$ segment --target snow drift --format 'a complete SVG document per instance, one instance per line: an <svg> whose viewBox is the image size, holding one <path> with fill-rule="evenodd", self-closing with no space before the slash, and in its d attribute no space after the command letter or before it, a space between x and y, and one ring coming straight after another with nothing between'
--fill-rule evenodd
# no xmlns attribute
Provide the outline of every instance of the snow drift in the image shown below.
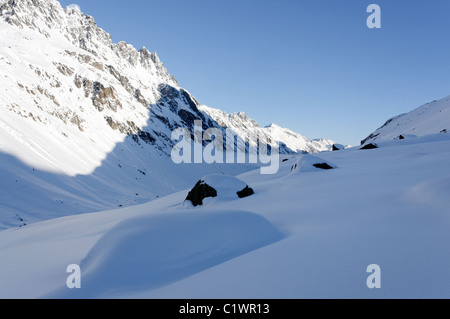
<svg viewBox="0 0 450 319"><path fill-rule="evenodd" d="M81 263L83 275L83 289L68 291L66 287L61 290L64 297L79 298L99 298L117 296L126 292L160 287L177 281L249 252L276 242L283 238L283 234L262 216L249 212L229 210L203 210L199 212L177 211L133 218L123 221L102 236ZM62 296L55 292L55 296Z"/></svg>

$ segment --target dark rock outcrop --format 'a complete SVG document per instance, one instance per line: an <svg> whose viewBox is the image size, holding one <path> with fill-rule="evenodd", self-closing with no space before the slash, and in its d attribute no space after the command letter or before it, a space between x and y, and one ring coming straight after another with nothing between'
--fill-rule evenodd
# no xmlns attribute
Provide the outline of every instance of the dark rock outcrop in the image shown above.
<svg viewBox="0 0 450 319"><path fill-rule="evenodd" d="M254 195L254 190L248 186L247 186L241 191L237 192L238 197L240 198L244 198Z"/></svg>
<svg viewBox="0 0 450 319"><path fill-rule="evenodd" d="M339 144L334 144L332 148L332 151L337 151L344 150L345 148L343 145Z"/></svg>
<svg viewBox="0 0 450 319"><path fill-rule="evenodd" d="M327 163L317 163L319 164L314 164L313 166L320 169L327 170L333 169L335 168L331 166Z"/></svg>
<svg viewBox="0 0 450 319"><path fill-rule="evenodd" d="M213 188L205 183L204 182L203 180L200 180L195 186L189 193L186 199L186 201L191 201L191 202L195 207L201 205L203 205L203 201L205 198L212 197L217 197L217 191Z"/></svg>
<svg viewBox="0 0 450 319"><path fill-rule="evenodd" d="M370 143L360 148L360 150L368 150L375 149L379 148L377 144L373 143Z"/></svg>

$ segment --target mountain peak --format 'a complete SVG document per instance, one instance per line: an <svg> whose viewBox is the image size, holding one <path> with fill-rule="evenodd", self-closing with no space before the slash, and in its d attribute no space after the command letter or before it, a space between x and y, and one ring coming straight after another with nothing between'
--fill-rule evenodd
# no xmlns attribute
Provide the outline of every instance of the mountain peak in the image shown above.
<svg viewBox="0 0 450 319"><path fill-rule="evenodd" d="M45 23L49 27L61 21L61 20L64 15L64 11L58 1L54 0L42 0L38 1L34 0L2 0L0 3L0 15L3 16L5 21L9 23L23 28L24 27L36 28L41 29Z"/></svg>
<svg viewBox="0 0 450 319"><path fill-rule="evenodd" d="M53 38L60 39L61 35L65 37L70 43L86 51L94 56L104 60L110 59L112 53L133 66L137 66L139 64L150 72L158 76L162 82L178 87L179 85L177 81L168 71L155 52L151 53L144 47L138 51L132 45L122 41L118 43L113 43L111 35L99 27L92 16L82 13L78 5L70 5L64 9L57 0L0 0L0 15L8 24L22 28L26 28L37 31L48 39Z"/></svg>

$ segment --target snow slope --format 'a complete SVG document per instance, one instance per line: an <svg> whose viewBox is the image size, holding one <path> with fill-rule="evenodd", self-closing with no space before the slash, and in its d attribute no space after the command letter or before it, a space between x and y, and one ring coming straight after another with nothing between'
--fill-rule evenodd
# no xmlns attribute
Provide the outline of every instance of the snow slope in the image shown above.
<svg viewBox="0 0 450 319"><path fill-rule="evenodd" d="M370 150L349 149L318 155L284 156L278 175L261 175L257 170L238 177L255 190L255 195L246 198L213 202L201 208L186 208L183 203L189 189L143 205L104 212L67 217L43 222L19 229L12 229L0 232L0 298L37 298L41 297L86 298L450 298L450 292L450 215L448 194L450 190L450 135L437 134L411 139L379 142L380 149ZM66 267L72 263L82 266L82 288L74 291L66 288ZM381 268L381 289L367 289L366 282L368 277L367 266L377 263ZM332 163L335 168L330 170L306 169L316 161ZM300 169L294 172L291 168L296 164Z"/></svg>
<svg viewBox="0 0 450 319"><path fill-rule="evenodd" d="M89 252L81 264L86 275L82 277L86 290L69 291L65 287L61 291L50 294L58 298L62 296L72 297L77 293L81 298L108 296L111 290L134 291L161 287L255 250L281 240L283 236L279 230L261 216L253 213L242 211L208 211L186 213L182 211L167 212L128 219L120 223L106 233L102 237ZM148 272L147 276L141 275Z"/></svg>
<svg viewBox="0 0 450 319"><path fill-rule="evenodd" d="M450 96L445 98L428 103L408 113L397 116L389 120L381 127L361 142L364 144L376 141L384 141L394 139L400 137L401 135L405 138L409 138L417 136L422 136L430 134L443 133L449 131L450 133Z"/></svg>

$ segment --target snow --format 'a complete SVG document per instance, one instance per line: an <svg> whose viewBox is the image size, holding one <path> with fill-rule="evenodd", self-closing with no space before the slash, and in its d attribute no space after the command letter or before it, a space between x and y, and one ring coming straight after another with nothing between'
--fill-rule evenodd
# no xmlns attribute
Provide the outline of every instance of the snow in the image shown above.
<svg viewBox="0 0 450 319"><path fill-rule="evenodd" d="M290 151L320 153L313 155L281 154L279 172L273 175L262 175L255 165L174 164L166 154L171 145L167 139L173 127L187 125L177 112L195 112L193 97L179 86L155 54L124 43L112 44L111 36L97 26L92 18L71 7L64 11L56 0L16 1L15 13L8 12L10 3L2 0L6 7L0 22L0 273L0 298L270 298L450 298L450 198L450 142L449 127L450 97L426 105L391 120L368 139L367 143L377 141L378 149L362 151L357 147L328 153L334 143L327 139L311 140L275 124L262 128L244 113L231 114L199 105L205 125L230 127L241 136L262 134L269 140L282 142ZM99 82L112 90L123 107L98 109L93 104L93 97L80 83ZM206 206L186 209L185 197L201 177L218 190L218 198L205 200ZM81 265L82 289L70 290L66 287L67 265ZM367 289L367 265L377 264L381 267L382 289ZM155 134L155 144L136 143L129 135L137 130ZM233 194L248 185L255 191L254 195L240 200ZM125 125L125 131L114 129L106 119ZM313 166L324 162L336 169L323 170ZM160 85L169 91L162 95Z"/></svg>
<svg viewBox="0 0 450 319"><path fill-rule="evenodd" d="M111 129L105 121L105 116L132 120L141 128L148 122L148 111L136 101L130 100L122 87L115 86L121 97L122 102L130 105L129 109L120 110L116 113L106 110L104 115L98 112L92 107L92 100L84 98L84 92L75 86L73 78L65 76L58 72L53 62L57 61L73 69L73 73L98 82L112 82L111 75L99 74L94 67L86 65L69 57L64 51L80 53L80 49L72 45L58 33L50 40L39 33L26 29L18 30L0 21L0 55L6 64L1 70L0 83L3 88L0 99L4 105L0 110L0 139L1 151L15 156L25 163L46 171L66 174L72 176L79 174L89 174L101 165L101 161L112 151L117 143L123 142L125 135ZM75 126L70 124L70 120L76 114L85 120L82 133ZM61 84L59 88L51 84L56 80ZM17 143L6 141L12 136ZM31 120L30 112L38 120ZM47 78L41 74L50 74ZM28 90L34 94L26 94ZM48 99L52 95L56 99ZM88 52L82 52L93 57ZM111 53L109 59L113 60Z"/></svg>
<svg viewBox="0 0 450 319"><path fill-rule="evenodd" d="M168 158L160 155L154 150L144 150L138 145L128 140L123 143L118 144L115 149L91 175L79 175L74 177L48 172L44 172L24 164L13 156L0 153L0 220L0 230L18 226L24 223L28 225L40 221L64 216L105 210L141 204L189 187L193 187L200 177L206 174L218 173L237 174L250 170L255 166L247 165L234 165L220 164L214 165L192 164L184 164L176 165Z"/></svg>
<svg viewBox="0 0 450 319"><path fill-rule="evenodd" d="M212 203L206 207L186 210L182 205L189 189L143 205L110 211L67 217L0 232L0 267L1 297L37 298L41 297L84 298L450 298L449 210L450 172L450 137L445 133L412 139L379 142L380 149L364 151L354 148L320 154L320 160L335 164L337 169L331 170L303 171L291 175L291 167L309 156L291 156L281 163L279 174L272 176L260 175L258 170L240 175L240 179L255 189L255 195L241 200L225 200ZM67 277L66 269L69 264L82 264L82 288L75 292L64 288ZM367 265L379 264L382 272L382 288L374 290L366 288Z"/></svg>
<svg viewBox="0 0 450 319"><path fill-rule="evenodd" d="M333 164L328 162L320 157L311 155L306 155L300 156L300 157L297 161L292 167L292 172L294 173L309 172L314 172L321 171L322 169L314 166L314 165L321 164L328 164L328 166L332 168L336 168L336 165Z"/></svg>
<svg viewBox="0 0 450 319"><path fill-rule="evenodd" d="M68 291L66 285L48 296L58 297L85 298L95 297L97 298L114 297L114 290L133 291L164 286L252 251L271 244L282 239L283 234L261 216L243 211L202 210L198 212L167 212L126 219L103 235L82 261L83 285L87 288L82 290Z"/></svg>
<svg viewBox="0 0 450 319"><path fill-rule="evenodd" d="M80 6L76 4L69 4L67 7L68 10L76 10L81 12Z"/></svg>

